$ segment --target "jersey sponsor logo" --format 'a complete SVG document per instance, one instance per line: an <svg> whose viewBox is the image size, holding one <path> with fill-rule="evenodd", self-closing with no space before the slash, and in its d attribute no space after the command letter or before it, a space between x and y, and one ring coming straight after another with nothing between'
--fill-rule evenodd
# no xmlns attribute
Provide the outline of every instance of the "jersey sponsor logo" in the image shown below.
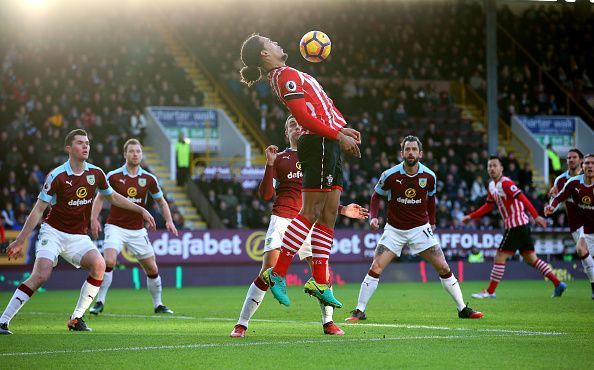
<svg viewBox="0 0 594 370"><path fill-rule="evenodd" d="M256 261L262 261L264 253L264 242L269 243L267 239L265 242L266 235L265 232L258 231L251 234L246 240L245 246L247 255L252 259Z"/></svg>
<svg viewBox="0 0 594 370"><path fill-rule="evenodd" d="M404 180L400 179L395 179L395 181L402 185L402 181Z"/></svg>
<svg viewBox="0 0 594 370"><path fill-rule="evenodd" d="M419 178L419 185L421 188L425 188L427 184L427 178Z"/></svg>
<svg viewBox="0 0 594 370"><path fill-rule="evenodd" d="M405 196L410 199L415 197L416 195L416 190L413 188L409 188L405 190Z"/></svg>
<svg viewBox="0 0 594 370"><path fill-rule="evenodd" d="M123 184L125 184L125 179L118 179L118 181L119 181Z"/></svg>
<svg viewBox="0 0 594 370"><path fill-rule="evenodd" d="M87 191L86 187L79 187L76 191L76 196L81 199L86 197L87 195Z"/></svg>
<svg viewBox="0 0 594 370"><path fill-rule="evenodd" d="M64 182L70 186L72 186L72 180L68 181L68 180Z"/></svg>
<svg viewBox="0 0 594 370"><path fill-rule="evenodd" d="M420 204L421 204L422 200L420 199L414 199L398 197L396 200L400 203L409 205Z"/></svg>
<svg viewBox="0 0 594 370"><path fill-rule="evenodd" d="M299 171L300 170L302 169L301 164L302 163L298 161L297 163L296 161L296 167Z"/></svg>
<svg viewBox="0 0 594 370"><path fill-rule="evenodd" d="M592 199L588 196L584 196L583 198L582 196L582 203L584 203L586 205L590 205L592 203Z"/></svg>
<svg viewBox="0 0 594 370"><path fill-rule="evenodd" d="M138 181L139 186L141 187L145 187L146 185L146 179L144 178L140 178Z"/></svg>
<svg viewBox="0 0 594 370"><path fill-rule="evenodd" d="M131 202L136 203L142 203L142 199L137 198L133 197L129 197L125 198L127 199Z"/></svg>
<svg viewBox="0 0 594 370"><path fill-rule="evenodd" d="M134 187L129 187L127 190L127 195L130 197L135 197L138 193L137 189Z"/></svg>
<svg viewBox="0 0 594 370"><path fill-rule="evenodd" d="M287 175L287 179L298 179L303 177L303 173L300 171L296 171L298 172L289 172Z"/></svg>
<svg viewBox="0 0 594 370"><path fill-rule="evenodd" d="M515 185L511 185L510 189L513 193L514 192L518 191L518 187Z"/></svg>
<svg viewBox="0 0 594 370"><path fill-rule="evenodd" d="M90 199L78 199L76 200L70 200L68 203L69 206L84 206L90 204L94 200Z"/></svg>
<svg viewBox="0 0 594 370"><path fill-rule="evenodd" d="M297 84L293 81L288 81L285 86L288 91L291 92L295 92L297 89Z"/></svg>
<svg viewBox="0 0 594 370"><path fill-rule="evenodd" d="M86 178L88 183L90 184L88 185L94 185L95 183L95 176L93 175L88 175Z"/></svg>

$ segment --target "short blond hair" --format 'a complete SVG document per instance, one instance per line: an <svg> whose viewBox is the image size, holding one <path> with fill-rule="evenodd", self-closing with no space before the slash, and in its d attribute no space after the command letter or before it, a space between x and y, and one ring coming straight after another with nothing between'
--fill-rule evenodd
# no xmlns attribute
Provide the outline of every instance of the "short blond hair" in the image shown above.
<svg viewBox="0 0 594 370"><path fill-rule="evenodd" d="M123 147L124 153L126 153L129 145L138 145L142 147L142 146L138 139L132 138L126 141Z"/></svg>

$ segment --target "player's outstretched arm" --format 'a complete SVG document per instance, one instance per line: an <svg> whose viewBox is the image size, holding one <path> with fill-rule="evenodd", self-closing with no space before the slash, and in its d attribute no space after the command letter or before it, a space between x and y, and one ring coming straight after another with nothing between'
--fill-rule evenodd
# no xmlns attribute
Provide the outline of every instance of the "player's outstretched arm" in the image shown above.
<svg viewBox="0 0 594 370"><path fill-rule="evenodd" d="M571 184L571 181L568 181L564 186L562 190L551 200L550 204L546 205L544 211L545 216L548 216L553 213L560 203L564 202L569 198L571 193L567 186Z"/></svg>
<svg viewBox="0 0 594 370"><path fill-rule="evenodd" d="M463 216L461 220L462 223L466 223L470 221L471 219L475 219L480 218L490 213L494 208L494 203L490 202L487 202L474 212L468 215Z"/></svg>
<svg viewBox="0 0 594 370"><path fill-rule="evenodd" d="M41 219L49 203L38 199L35 205L31 211L25 222L23 228L17 237L8 247L6 251L8 258L19 258L25 241L30 235Z"/></svg>
<svg viewBox="0 0 594 370"><path fill-rule="evenodd" d="M266 160L267 158L265 172L262 180L258 188L258 193L261 199L265 201L270 201L274 197L275 193L273 182L275 174L274 164L277 157L278 147L274 145L269 145L265 150Z"/></svg>
<svg viewBox="0 0 594 370"><path fill-rule="evenodd" d="M113 191L112 193L106 196L111 203L116 206L137 213L142 214L144 220L148 222L150 230L156 230L156 225L154 219L146 209L133 203L118 193Z"/></svg>
<svg viewBox="0 0 594 370"><path fill-rule="evenodd" d="M104 198L102 194L98 193L94 200L92 205L90 225L92 235L94 239L97 239L101 230L101 224L98 218L101 211L103 207L104 202Z"/></svg>
<svg viewBox="0 0 594 370"><path fill-rule="evenodd" d="M156 199L157 204L158 204L166 222L166 229L170 232L176 236L178 236L178 231L174 224L169 206L167 202L164 197L163 197Z"/></svg>
<svg viewBox="0 0 594 370"><path fill-rule="evenodd" d="M369 218L369 211L363 207L354 203L352 203L346 206L339 205L339 213L344 216L355 219L363 220Z"/></svg>

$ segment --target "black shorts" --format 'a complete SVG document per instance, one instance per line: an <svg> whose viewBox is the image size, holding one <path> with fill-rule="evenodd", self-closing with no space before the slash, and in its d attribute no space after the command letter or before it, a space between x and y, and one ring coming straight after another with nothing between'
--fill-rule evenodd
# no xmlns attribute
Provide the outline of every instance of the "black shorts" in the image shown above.
<svg viewBox="0 0 594 370"><path fill-rule="evenodd" d="M535 250L534 245L534 241L531 235L531 231L529 225L523 225L506 230L502 241L498 250L504 253L509 254L515 254L516 250L520 250L520 253L525 252L532 252Z"/></svg>
<svg viewBox="0 0 594 370"><path fill-rule="evenodd" d="M319 191L324 192L338 189L342 191L343 185L343 172L339 142L335 140L331 140L316 134L307 134L300 137L298 143L298 156L303 175L302 184L302 191Z"/></svg>

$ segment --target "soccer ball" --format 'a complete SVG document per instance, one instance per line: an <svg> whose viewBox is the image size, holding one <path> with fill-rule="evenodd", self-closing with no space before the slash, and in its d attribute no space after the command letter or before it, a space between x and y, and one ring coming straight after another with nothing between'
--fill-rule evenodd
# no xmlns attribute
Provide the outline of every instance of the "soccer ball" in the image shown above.
<svg viewBox="0 0 594 370"><path fill-rule="evenodd" d="M316 63L325 60L329 55L331 51L331 42L328 36L324 33L320 31L310 31L305 34L301 39L300 44L300 50L301 54L307 61Z"/></svg>

